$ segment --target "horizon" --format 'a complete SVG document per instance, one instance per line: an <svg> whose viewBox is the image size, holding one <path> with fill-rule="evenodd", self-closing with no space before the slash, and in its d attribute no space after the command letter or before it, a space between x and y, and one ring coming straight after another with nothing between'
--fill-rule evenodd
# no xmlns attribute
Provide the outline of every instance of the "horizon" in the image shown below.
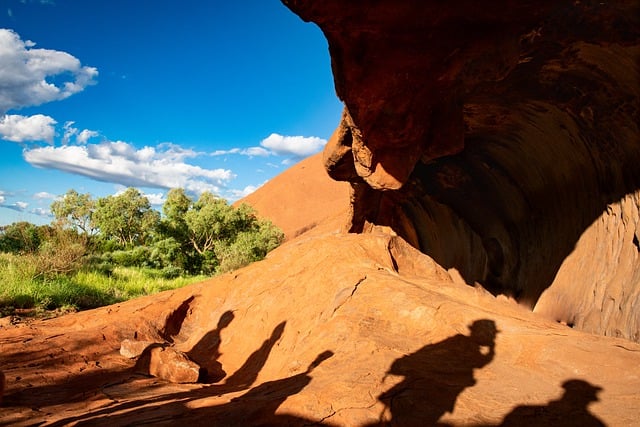
<svg viewBox="0 0 640 427"><path fill-rule="evenodd" d="M24 220L38 225L51 223L50 204L71 189L97 198L120 193L129 187L138 188L158 210L170 188L183 188L195 197L207 190L232 202L244 197L297 162L321 150L337 124L343 107L335 95L327 43L318 26L304 22L279 1L246 0L232 3L163 0L151 2L75 2L60 0L8 0L0 15L0 137L1 184L0 189L0 226Z"/></svg>

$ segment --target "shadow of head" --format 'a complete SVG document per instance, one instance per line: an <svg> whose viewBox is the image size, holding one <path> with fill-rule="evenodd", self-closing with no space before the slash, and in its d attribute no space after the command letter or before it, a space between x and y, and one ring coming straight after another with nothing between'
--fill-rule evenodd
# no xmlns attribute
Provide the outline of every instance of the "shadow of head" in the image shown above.
<svg viewBox="0 0 640 427"><path fill-rule="evenodd" d="M573 379L564 382L562 385L565 391L563 398L565 400L570 400L574 402L578 401L584 403L585 405L591 402L595 402L599 400L598 393L604 389L600 387L583 380Z"/></svg>
<svg viewBox="0 0 640 427"><path fill-rule="evenodd" d="M233 311L229 310L222 314L218 322L217 326L218 330L225 328L232 322L235 316L234 315Z"/></svg>
<svg viewBox="0 0 640 427"><path fill-rule="evenodd" d="M494 344L496 336L500 332L497 328L495 322L492 320L484 319L474 321L470 326L469 324L470 337L480 345L490 346Z"/></svg>

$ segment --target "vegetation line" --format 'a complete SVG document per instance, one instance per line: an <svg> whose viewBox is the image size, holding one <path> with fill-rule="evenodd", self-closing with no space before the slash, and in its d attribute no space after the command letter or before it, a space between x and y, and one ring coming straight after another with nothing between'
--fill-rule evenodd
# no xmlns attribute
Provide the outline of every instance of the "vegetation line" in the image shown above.
<svg viewBox="0 0 640 427"><path fill-rule="evenodd" d="M198 199L193 199L182 189L171 189L160 213L152 208L147 198L133 187L120 194L94 200L89 195L70 190L51 205L54 219L50 225L39 226L26 222L19 222L0 228L0 315L12 314L21 309L30 309L36 313L51 310L65 311L92 308L183 286L215 274L231 271L263 258L283 241L284 234L269 221L258 218L252 208L243 204L236 208L209 192L202 193Z"/></svg>

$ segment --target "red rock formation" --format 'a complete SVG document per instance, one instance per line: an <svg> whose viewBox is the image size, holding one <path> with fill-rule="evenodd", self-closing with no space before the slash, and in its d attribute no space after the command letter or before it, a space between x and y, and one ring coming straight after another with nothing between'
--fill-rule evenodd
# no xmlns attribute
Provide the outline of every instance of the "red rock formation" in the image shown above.
<svg viewBox="0 0 640 427"><path fill-rule="evenodd" d="M291 239L313 230L321 232L342 229L346 220L344 217L348 211L350 186L346 183L334 181L327 176L320 160L322 154L317 154L294 165L289 169L269 181L268 186L260 188L237 203L246 203L253 207L257 212L270 220L284 232L287 240ZM304 199L304 203L299 202Z"/></svg>
<svg viewBox="0 0 640 427"><path fill-rule="evenodd" d="M455 282L444 269L397 237L376 233L360 235L333 234L292 240L271 253L267 259L238 271L184 288L112 306L25 325L6 325L0 329L0 362L8 381L0 419L1 425L203 425L326 425L331 426L434 425L437 421L451 425L499 425L505 419L514 425L584 425L584 419L598 420L612 426L636 424L640 399L637 387L640 376L640 345L626 340L591 335L548 321L510 302L495 298L483 290ZM118 354L122 340L166 342L174 352L198 359L199 365L218 363L225 374L213 382L176 384L135 373L135 361Z"/></svg>
<svg viewBox="0 0 640 427"><path fill-rule="evenodd" d="M328 425L351 426L402 425L637 425L639 407L640 345L625 339L597 336L556 323L558 319L592 331L635 339L638 290L638 113L637 14L633 3L470 2L370 1L365 12L353 2L288 1L302 16L320 23L330 43L338 91L349 108L324 157L331 176L350 181L353 188L350 228L363 234L336 234L336 219L319 208L345 199L343 191L326 191L322 175L300 177L320 172L318 156L267 184L253 200L266 217L273 206L275 223L286 229L291 239L258 264L181 289L51 320L16 325L0 320L0 366L7 380L0 416L1 425ZM181 360L198 363L199 384L177 384L137 373L135 355L150 343L161 343ZM493 291L510 293L555 320L549 320L472 284L477 281Z"/></svg>
<svg viewBox="0 0 640 427"><path fill-rule="evenodd" d="M637 1L603 2L592 1L532 2L520 1L472 2L378 1L365 7L359 2L287 0L283 1L302 18L317 23L328 39L337 93L346 105L344 116L325 151L325 165L331 177L352 182L354 197L351 231L363 231L377 225L388 226L470 284L479 283L496 294L503 293L555 319L596 333L640 339L640 320L634 307L640 298L640 228L638 223L640 176L640 34L640 7Z"/></svg>

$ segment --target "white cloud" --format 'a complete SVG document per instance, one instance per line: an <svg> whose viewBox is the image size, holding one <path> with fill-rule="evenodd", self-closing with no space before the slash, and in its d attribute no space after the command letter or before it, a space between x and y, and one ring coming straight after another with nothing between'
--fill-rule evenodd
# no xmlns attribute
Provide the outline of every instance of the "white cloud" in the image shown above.
<svg viewBox="0 0 640 427"><path fill-rule="evenodd" d="M263 186L267 181L264 182L256 186L252 185L248 185L242 189L232 189L226 192L226 197L230 202L234 202L245 197L254 192L259 188Z"/></svg>
<svg viewBox="0 0 640 427"><path fill-rule="evenodd" d="M262 147L250 147L242 151L241 154L254 157L252 156L265 157L271 155L272 153L268 150Z"/></svg>
<svg viewBox="0 0 640 427"><path fill-rule="evenodd" d="M154 206L162 206L166 200L163 193L144 193L144 196L148 199L150 204Z"/></svg>
<svg viewBox="0 0 640 427"><path fill-rule="evenodd" d="M250 147L245 149L235 148L227 150L217 150L209 154L212 156L219 156L231 154L238 154L253 157L265 157L273 155L280 156L286 156L291 159L284 161L288 164L292 162L319 152L323 148L327 141L319 137L285 136L275 133L273 133L262 141L259 146Z"/></svg>
<svg viewBox="0 0 640 427"><path fill-rule="evenodd" d="M42 192L35 193L33 196L34 199L38 200L49 199L53 200L57 198L57 196L47 192L42 191Z"/></svg>
<svg viewBox="0 0 640 427"><path fill-rule="evenodd" d="M276 133L272 133L259 144L277 155L286 156L291 156L301 158L309 156L318 152L323 148L327 141L321 138L317 137L289 136L284 136Z"/></svg>
<svg viewBox="0 0 640 427"><path fill-rule="evenodd" d="M142 187L169 188L180 187L193 192L211 191L217 194L234 176L230 170L222 169L207 169L186 163L185 158L198 156L193 150L184 149L174 144L161 144L155 147L136 148L130 144L120 141L105 141L98 144L88 144L83 146L71 145L56 147L50 146L23 150L23 156L32 166L59 170L84 176L100 181L120 184L125 186Z"/></svg>
<svg viewBox="0 0 640 427"><path fill-rule="evenodd" d="M5 204L6 200L4 197L0 197L0 207L2 207L16 211L21 212L26 211L24 210L28 207L28 203L20 201L9 204Z"/></svg>
<svg viewBox="0 0 640 427"><path fill-rule="evenodd" d="M4 114L11 109L40 105L47 102L64 99L83 90L86 86L95 83L94 79L98 74L97 69L93 67L83 66L77 58L65 52L47 49L34 48L35 43L28 41L22 41L19 35L10 29L0 29L0 86L2 90L0 94L0 114ZM56 84L46 79L55 76L59 77L60 82Z"/></svg>
<svg viewBox="0 0 640 427"><path fill-rule="evenodd" d="M99 135L98 132L86 129L85 129L81 131L80 131L76 138L76 142L80 144L86 144L90 138L95 137Z"/></svg>
<svg viewBox="0 0 640 427"><path fill-rule="evenodd" d="M53 139L55 135L55 124L57 123L53 118L41 114L37 114L32 116L12 115L6 115L0 119L0 138L13 142L42 141L53 143Z"/></svg>
<svg viewBox="0 0 640 427"><path fill-rule="evenodd" d="M41 208L37 207L39 208L34 208L31 212L36 215L46 217L51 217L52 215L51 211L47 209Z"/></svg>
<svg viewBox="0 0 640 427"><path fill-rule="evenodd" d="M220 156L230 154L239 154L241 151L241 149L237 148L233 148L229 150L217 150L213 152L212 152L208 155L215 156Z"/></svg>

